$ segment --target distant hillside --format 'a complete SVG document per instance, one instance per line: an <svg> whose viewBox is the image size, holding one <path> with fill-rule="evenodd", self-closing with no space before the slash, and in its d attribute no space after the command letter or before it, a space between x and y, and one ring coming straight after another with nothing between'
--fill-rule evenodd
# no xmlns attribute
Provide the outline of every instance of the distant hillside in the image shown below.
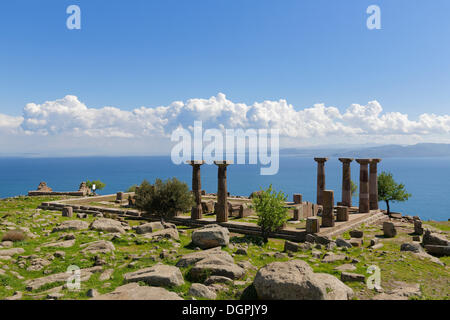
<svg viewBox="0 0 450 320"><path fill-rule="evenodd" d="M393 157L450 157L450 144L424 143L406 146L396 145L388 145L363 148L350 148L348 147L340 149L330 149L322 148L315 149L311 148L299 149L282 149L279 153L286 155L294 155L308 157L352 157L365 158L380 157L384 158Z"/></svg>

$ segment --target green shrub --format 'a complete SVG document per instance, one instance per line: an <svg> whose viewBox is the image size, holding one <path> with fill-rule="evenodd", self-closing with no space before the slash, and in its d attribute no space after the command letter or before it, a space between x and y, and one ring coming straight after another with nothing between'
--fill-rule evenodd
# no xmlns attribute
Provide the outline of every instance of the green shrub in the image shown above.
<svg viewBox="0 0 450 320"><path fill-rule="evenodd" d="M139 187L135 184L131 186L126 190L127 193L131 192L135 192L137 187Z"/></svg>
<svg viewBox="0 0 450 320"><path fill-rule="evenodd" d="M135 198L137 208L148 213L158 215L162 219L173 216L180 212L184 212L189 211L194 204L194 200L187 184L180 181L174 178L163 181L158 178L152 186L148 181L144 180L136 193Z"/></svg>
<svg viewBox="0 0 450 320"><path fill-rule="evenodd" d="M92 190L94 184L96 186L96 190L95 188L94 193L95 195L95 191L100 190L104 189L106 186L106 184L99 180L95 180L93 181L87 180L86 182L86 186L90 189Z"/></svg>
<svg viewBox="0 0 450 320"><path fill-rule="evenodd" d="M285 206L285 202L288 197L282 192L277 192L272 189L272 185L270 185L268 189L262 190L258 196L252 198L253 207L259 217L257 223L261 228L262 235L264 242L268 243L268 236L270 232L273 232L279 229L285 224L289 217L288 214L288 210Z"/></svg>

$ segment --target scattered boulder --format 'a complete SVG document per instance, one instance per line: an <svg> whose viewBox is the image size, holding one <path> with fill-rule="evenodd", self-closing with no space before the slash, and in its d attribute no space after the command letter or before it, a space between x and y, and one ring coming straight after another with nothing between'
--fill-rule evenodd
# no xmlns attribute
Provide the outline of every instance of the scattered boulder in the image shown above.
<svg viewBox="0 0 450 320"><path fill-rule="evenodd" d="M193 266L189 272L190 276L195 280L200 280L204 278L209 275L225 276L231 279L240 279L245 275L246 271L242 268L233 262L228 259L223 259L223 257L217 255L215 256L207 257L199 261Z"/></svg>
<svg viewBox="0 0 450 320"><path fill-rule="evenodd" d="M414 233L417 235L422 235L424 232L424 230L422 226L422 221L419 219L414 219L413 224L414 222Z"/></svg>
<svg viewBox="0 0 450 320"><path fill-rule="evenodd" d="M184 300L173 292L171 292L163 288L158 287L140 286L136 283L131 283L124 285L117 288L112 292L95 297L91 300Z"/></svg>
<svg viewBox="0 0 450 320"><path fill-rule="evenodd" d="M400 250L403 251L409 251L417 253L422 252L424 251L420 244L418 243L402 243L401 246Z"/></svg>
<svg viewBox="0 0 450 320"><path fill-rule="evenodd" d="M438 233L433 233L429 230L426 230L424 235L423 236L422 242L424 246L429 245L447 246L450 245L448 240L442 235L436 234Z"/></svg>
<svg viewBox="0 0 450 320"><path fill-rule="evenodd" d="M76 231L81 230L85 230L89 228L89 224L87 222L78 220L68 220L70 221L65 221L61 223L61 224L54 228L53 228L52 232L68 231L71 230Z"/></svg>
<svg viewBox="0 0 450 320"><path fill-rule="evenodd" d="M209 276L204 282L205 285L208 286L212 284L218 283L225 284L232 284L233 282L233 280L227 277L221 276Z"/></svg>
<svg viewBox="0 0 450 320"><path fill-rule="evenodd" d="M347 259L347 256L342 254L335 254L331 252L327 253L326 253L322 260L322 263L331 263L339 261L343 261Z"/></svg>
<svg viewBox="0 0 450 320"><path fill-rule="evenodd" d="M147 233L144 237L146 238L160 240L164 238L169 239L179 240L179 234L176 228L169 228L161 230L148 234Z"/></svg>
<svg viewBox="0 0 450 320"><path fill-rule="evenodd" d="M346 240L341 238L337 238L336 240L336 244L339 248L340 247L352 248L353 246L350 242Z"/></svg>
<svg viewBox="0 0 450 320"><path fill-rule="evenodd" d="M103 253L103 254L111 252L115 250L115 248L112 242L103 240L93 242L84 244L79 247L84 248L81 252L96 253Z"/></svg>
<svg viewBox="0 0 450 320"><path fill-rule="evenodd" d="M363 244L363 239L361 238L353 238L349 240L349 243L354 247L361 247Z"/></svg>
<svg viewBox="0 0 450 320"><path fill-rule="evenodd" d="M339 271L352 271L356 270L356 266L355 266L351 264L344 264L334 268L334 270Z"/></svg>
<svg viewBox="0 0 450 320"><path fill-rule="evenodd" d="M206 249L221 246L227 246L229 243L229 233L228 229L215 224L211 225L208 225L200 229L196 230L192 233L192 240L193 244L203 249Z"/></svg>
<svg viewBox="0 0 450 320"><path fill-rule="evenodd" d="M90 228L95 230L107 232L112 233L121 233L121 234L125 233L125 231L120 221L115 220L106 218L101 218L92 222Z"/></svg>
<svg viewBox="0 0 450 320"><path fill-rule="evenodd" d="M44 192L51 192L53 191L52 188L49 187L46 182L40 182L40 183L37 188L37 191Z"/></svg>
<svg viewBox="0 0 450 320"><path fill-rule="evenodd" d="M22 248L12 248L10 249L0 250L0 256L9 256L9 257L17 254L21 254L25 252L26 251Z"/></svg>
<svg viewBox="0 0 450 320"><path fill-rule="evenodd" d="M198 252L195 252L187 254L182 256L176 265L178 267L187 267L196 263L206 258L211 257L217 257L230 263L234 263L234 260L228 252L224 251L222 251L220 247L216 247L211 249Z"/></svg>
<svg viewBox="0 0 450 320"><path fill-rule="evenodd" d="M342 272L341 275L341 280L345 282L365 282L365 276L360 274L351 273L347 272Z"/></svg>
<svg viewBox="0 0 450 320"><path fill-rule="evenodd" d="M301 260L292 260L285 262L273 262L260 269L256 275L253 283L259 299L280 300L318 300L349 299L353 294L352 289L348 287L337 279L330 275L318 274L314 274L310 266L305 262Z"/></svg>
<svg viewBox="0 0 450 320"><path fill-rule="evenodd" d="M286 239L284 247L284 252L296 252L300 251L300 245L301 244L289 241L287 241Z"/></svg>
<svg viewBox="0 0 450 320"><path fill-rule="evenodd" d="M392 222L385 221L384 223L383 221L383 227L384 237L389 238L395 237L397 233L395 226Z"/></svg>
<svg viewBox="0 0 450 320"><path fill-rule="evenodd" d="M359 230L351 230L349 233L352 238L363 238L363 231Z"/></svg>
<svg viewBox="0 0 450 320"><path fill-rule="evenodd" d="M150 285L155 286L175 286L184 285L184 280L181 271L176 267L162 264L158 264L152 267L142 269L134 272L124 274L124 280L127 282L137 282L141 281L145 282Z"/></svg>
<svg viewBox="0 0 450 320"><path fill-rule="evenodd" d="M196 297L206 298L207 299L211 300L215 300L217 296L215 292L211 290L206 286L202 284L198 283L193 283L189 290L189 295Z"/></svg>
<svg viewBox="0 0 450 320"><path fill-rule="evenodd" d="M71 240L67 240L53 243L48 243L41 246L43 247L47 247L54 248L52 247L61 248L67 248L72 247L75 243L75 239Z"/></svg>
<svg viewBox="0 0 450 320"><path fill-rule="evenodd" d="M137 226L134 228L137 234L141 234L152 233L158 230L164 229L164 227L162 223L160 222L149 222L151 223L147 223Z"/></svg>
<svg viewBox="0 0 450 320"><path fill-rule="evenodd" d="M445 246L437 245L425 245L425 250L430 254L438 256L450 256L450 247L449 245Z"/></svg>

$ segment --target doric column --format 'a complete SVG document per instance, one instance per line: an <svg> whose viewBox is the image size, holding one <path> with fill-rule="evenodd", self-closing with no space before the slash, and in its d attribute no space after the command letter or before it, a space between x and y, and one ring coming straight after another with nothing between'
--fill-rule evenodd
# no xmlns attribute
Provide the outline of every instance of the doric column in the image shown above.
<svg viewBox="0 0 450 320"><path fill-rule="evenodd" d="M325 189L325 162L329 159L327 158L314 158L314 160L318 163L317 172L317 204L322 205L323 203L323 192Z"/></svg>
<svg viewBox="0 0 450 320"><path fill-rule="evenodd" d="M351 184L351 168L350 164L355 159L351 158L339 158L343 165L342 182L342 205L350 207L352 206Z"/></svg>
<svg viewBox="0 0 450 320"><path fill-rule="evenodd" d="M334 192L330 190L324 190L323 193L323 201L322 222L322 226L325 227L334 227L335 223L333 208L334 210Z"/></svg>
<svg viewBox="0 0 450 320"><path fill-rule="evenodd" d="M213 161L218 167L218 187L217 196L218 200L216 214L216 222L228 222L228 202L227 197L228 199L227 184L227 166L233 163L230 161Z"/></svg>
<svg viewBox="0 0 450 320"><path fill-rule="evenodd" d="M359 212L362 213L366 213L370 212L369 197L369 177L368 166L371 161L371 159L356 159L356 160L360 165L360 181L359 204Z"/></svg>
<svg viewBox="0 0 450 320"><path fill-rule="evenodd" d="M201 194L201 183L200 166L204 164L205 162L206 161L195 160L187 161L187 163L191 165L193 167L192 180L192 189L196 205L191 209L191 219L202 219L202 215Z"/></svg>
<svg viewBox="0 0 450 320"><path fill-rule="evenodd" d="M377 164L382 160L380 159L373 159L370 163L369 187L369 194L370 210L377 210L379 209L378 204L378 193L377 172Z"/></svg>

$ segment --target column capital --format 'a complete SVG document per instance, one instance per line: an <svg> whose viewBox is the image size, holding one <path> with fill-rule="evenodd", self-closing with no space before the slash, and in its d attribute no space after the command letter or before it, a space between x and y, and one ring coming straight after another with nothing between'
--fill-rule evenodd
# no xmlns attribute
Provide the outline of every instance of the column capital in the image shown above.
<svg viewBox="0 0 450 320"><path fill-rule="evenodd" d="M233 161L227 160L220 160L218 161L214 161L214 165L215 164L219 166L227 166L233 164Z"/></svg>
<svg viewBox="0 0 450 320"><path fill-rule="evenodd" d="M356 159L356 162L362 165L366 165L370 163L372 160L373 159Z"/></svg>
<svg viewBox="0 0 450 320"><path fill-rule="evenodd" d="M193 166L196 165L201 165L205 164L205 161L203 160L189 160L187 161L186 162L186 163Z"/></svg>
<svg viewBox="0 0 450 320"><path fill-rule="evenodd" d="M378 158L373 158L375 159L371 159L371 163L378 163L382 161L382 159Z"/></svg>
<svg viewBox="0 0 450 320"><path fill-rule="evenodd" d="M324 162L328 161L328 158L314 158L315 161L321 163L319 162Z"/></svg>
<svg viewBox="0 0 450 320"><path fill-rule="evenodd" d="M344 163L349 163L353 161L355 159L353 158L339 158L339 162L340 161Z"/></svg>

